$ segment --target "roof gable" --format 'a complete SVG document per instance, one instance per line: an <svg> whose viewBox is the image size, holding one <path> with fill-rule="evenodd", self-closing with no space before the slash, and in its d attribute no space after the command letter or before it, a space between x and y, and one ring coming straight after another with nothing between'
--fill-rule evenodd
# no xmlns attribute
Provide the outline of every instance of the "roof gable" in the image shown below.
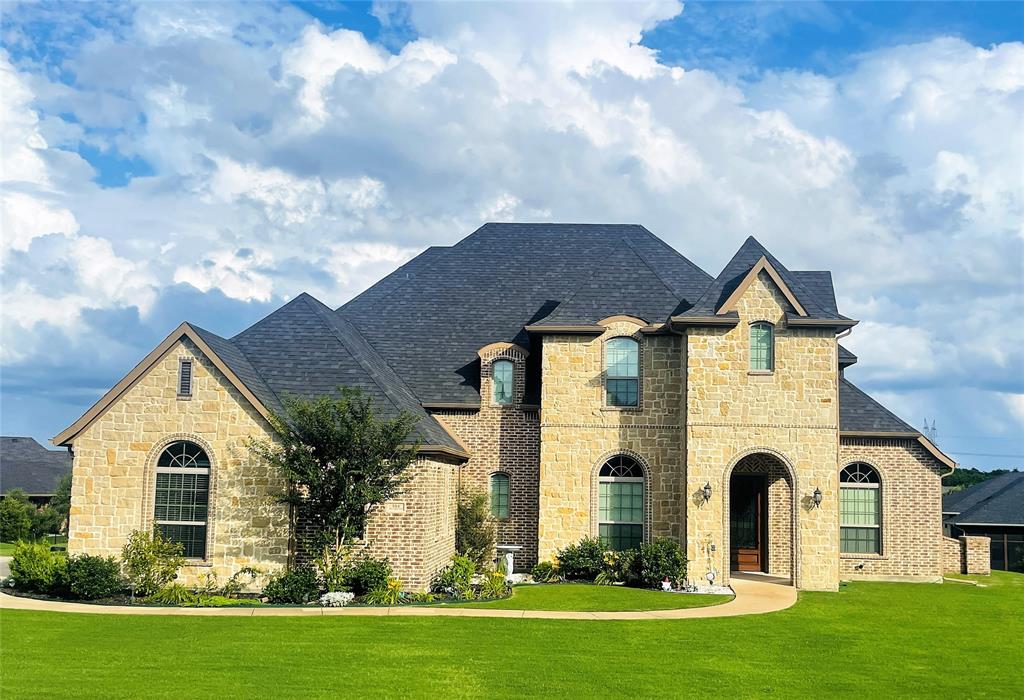
<svg viewBox="0 0 1024 700"><path fill-rule="evenodd" d="M762 256L748 272L726 300L715 311L716 315L724 314L734 310L738 301L749 287L758 277L762 271L766 273L799 316L808 316L807 312L795 295L766 257Z"/></svg>

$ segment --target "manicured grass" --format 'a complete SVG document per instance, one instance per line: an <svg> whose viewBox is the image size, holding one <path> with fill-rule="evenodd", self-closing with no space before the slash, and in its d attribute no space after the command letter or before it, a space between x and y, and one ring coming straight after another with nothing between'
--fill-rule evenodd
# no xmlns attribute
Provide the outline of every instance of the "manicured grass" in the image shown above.
<svg viewBox="0 0 1024 700"><path fill-rule="evenodd" d="M47 544L66 547L67 543L67 536L59 536L51 537L47 536L39 540L39 542ZM12 556L16 543L0 542L0 556Z"/></svg>
<svg viewBox="0 0 1024 700"><path fill-rule="evenodd" d="M514 587L512 597L504 600L477 603L467 602L445 604L449 607L466 607L523 610L585 611L626 611L659 610L700 607L721 604L733 598L727 595L685 595L616 586L598 586L590 584L554 584L550 585L524 585Z"/></svg>
<svg viewBox="0 0 1024 700"><path fill-rule="evenodd" d="M946 578L958 580L975 582L986 587L999 587L1024 588L1024 574L1008 572L994 571L991 576L952 574L947 574Z"/></svg>
<svg viewBox="0 0 1024 700"><path fill-rule="evenodd" d="M0 556L9 556L13 555L15 545L14 543L0 542Z"/></svg>
<svg viewBox="0 0 1024 700"><path fill-rule="evenodd" d="M782 697L929 698L1024 697L1020 652L1024 631L1024 588L1010 584L1016 574L997 573L992 580L1002 584L984 588L962 585L858 583L845 586L837 593L804 593L794 607L769 615L665 621L582 621L468 618L353 617L140 617L3 611L0 626L0 695L5 699L28 697L232 697L375 697L379 696L524 697L745 697L770 694Z"/></svg>

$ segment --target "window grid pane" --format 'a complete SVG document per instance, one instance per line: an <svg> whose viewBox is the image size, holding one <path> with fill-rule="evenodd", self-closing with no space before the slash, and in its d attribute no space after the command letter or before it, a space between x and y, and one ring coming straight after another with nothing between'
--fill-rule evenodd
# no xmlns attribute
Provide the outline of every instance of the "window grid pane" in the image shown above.
<svg viewBox="0 0 1024 700"><path fill-rule="evenodd" d="M643 525L603 523L599 525L599 536L605 546L612 550L619 551L639 548L643 539Z"/></svg>
<svg viewBox="0 0 1024 700"><path fill-rule="evenodd" d="M205 521L207 517L209 490L209 474L157 473L154 516L156 521Z"/></svg>
<svg viewBox="0 0 1024 700"><path fill-rule="evenodd" d="M158 524L159 529L165 538L183 545L183 553L186 558L195 559L205 558L206 534L206 525L180 525Z"/></svg>
<svg viewBox="0 0 1024 700"><path fill-rule="evenodd" d="M772 369L772 329L764 324L755 324L750 327L750 369L757 371L766 371Z"/></svg>
<svg viewBox="0 0 1024 700"><path fill-rule="evenodd" d="M637 378L639 374L639 355L637 342L628 338L614 338L606 343L606 376L613 378Z"/></svg>
<svg viewBox="0 0 1024 700"><path fill-rule="evenodd" d="M611 406L622 406L629 407L638 405L638 379L606 379L607 397L607 404Z"/></svg>
<svg viewBox="0 0 1024 700"><path fill-rule="evenodd" d="M503 474L496 474L491 476L491 513L493 517L500 518L509 518L509 489L510 481L508 476Z"/></svg>
<svg viewBox="0 0 1024 700"><path fill-rule="evenodd" d="M492 374L493 396L495 403L502 404L511 404L513 399L512 393L513 389L513 374L514 367L511 361L497 361L492 364Z"/></svg>
<svg viewBox="0 0 1024 700"><path fill-rule="evenodd" d="M876 554L880 553L880 528L841 527L841 552L858 554L863 553Z"/></svg>
<svg viewBox="0 0 1024 700"><path fill-rule="evenodd" d="M858 488L842 487L840 491L840 504L841 526L878 526L880 522L879 501L880 491L876 488Z"/></svg>

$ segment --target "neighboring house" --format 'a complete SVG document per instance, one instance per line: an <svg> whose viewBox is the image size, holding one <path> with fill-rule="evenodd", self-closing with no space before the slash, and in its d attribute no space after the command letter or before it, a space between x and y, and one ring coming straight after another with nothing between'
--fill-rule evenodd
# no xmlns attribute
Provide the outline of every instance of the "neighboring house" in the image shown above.
<svg viewBox="0 0 1024 700"><path fill-rule="evenodd" d="M944 529L949 536L956 537L962 535L990 537L990 563L992 569L1024 572L1024 472L1013 472L997 476L958 492L946 494L943 498L942 512Z"/></svg>
<svg viewBox="0 0 1024 700"><path fill-rule="evenodd" d="M30 501L39 507L47 504L54 495L60 480L72 470L72 454L66 450L49 450L31 437L14 437L2 436L0 440L0 497L12 489L22 489L28 496Z"/></svg>
<svg viewBox="0 0 1024 700"><path fill-rule="evenodd" d="M611 548L627 548L660 536L685 544L692 579L727 582L731 570L760 571L790 578L801 589L837 590L841 577L940 578L940 477L954 466L934 445L842 376L857 358L836 343L857 322L839 314L829 271L790 271L751 237L714 278L639 225L488 224L452 247L432 247L335 311L304 293L229 340L185 322L54 442L74 447L75 462L69 550L116 554L130 531L155 524L187 547L186 581L212 570L226 577L244 565L270 569L307 555L295 544L304 528L272 496L283 487L279 475L253 461L245 440L271 435L267 419L285 394L318 396L347 384L367 391L383 414L414 413L421 453L403 495L373 512L364 537L371 552L388 557L408 587L423 587L454 552L456 499L469 490L488 490L501 544L520 547L515 564L522 571L585 536L601 536Z"/></svg>

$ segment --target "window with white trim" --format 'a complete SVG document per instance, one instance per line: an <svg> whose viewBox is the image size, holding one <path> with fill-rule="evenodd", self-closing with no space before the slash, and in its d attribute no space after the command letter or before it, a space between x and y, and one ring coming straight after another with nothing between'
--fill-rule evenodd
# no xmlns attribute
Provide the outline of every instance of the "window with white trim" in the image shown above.
<svg viewBox="0 0 1024 700"><path fill-rule="evenodd" d="M210 461L204 450L194 443L187 441L176 441L165 448L157 460L154 514L154 524L167 539L182 543L186 559L205 559L210 475Z"/></svg>
<svg viewBox="0 0 1024 700"><path fill-rule="evenodd" d="M601 468L599 474L599 502L598 533L600 538L609 549L621 551L638 548L644 539L644 495L645 481L642 467L633 459L626 455L618 455L608 460Z"/></svg>
<svg viewBox="0 0 1024 700"><path fill-rule="evenodd" d="M512 362L508 360L497 360L491 364L492 392L493 399L496 404L505 405L510 405L513 401L514 367Z"/></svg>
<svg viewBox="0 0 1024 700"><path fill-rule="evenodd" d="M505 519L509 518L510 490L510 478L508 474L498 472L491 475L490 480L490 497L491 515L496 518L501 519Z"/></svg>
<svg viewBox="0 0 1024 700"><path fill-rule="evenodd" d="M852 554L881 554L881 493L879 476L876 470L869 465L862 463L853 463L844 468L840 474L840 552Z"/></svg>
<svg viewBox="0 0 1024 700"><path fill-rule="evenodd" d="M760 371L769 372L773 370L774 363L773 330L771 324L764 322L750 324L750 358L749 367L751 371Z"/></svg>
<svg viewBox="0 0 1024 700"><path fill-rule="evenodd" d="M181 359L179 363L178 390L177 392L178 396L191 396L192 392L193 370L193 361L190 359Z"/></svg>
<svg viewBox="0 0 1024 700"><path fill-rule="evenodd" d="M639 345L636 340L626 337L616 337L605 342L605 365L606 405L614 407L637 407L639 402Z"/></svg>

